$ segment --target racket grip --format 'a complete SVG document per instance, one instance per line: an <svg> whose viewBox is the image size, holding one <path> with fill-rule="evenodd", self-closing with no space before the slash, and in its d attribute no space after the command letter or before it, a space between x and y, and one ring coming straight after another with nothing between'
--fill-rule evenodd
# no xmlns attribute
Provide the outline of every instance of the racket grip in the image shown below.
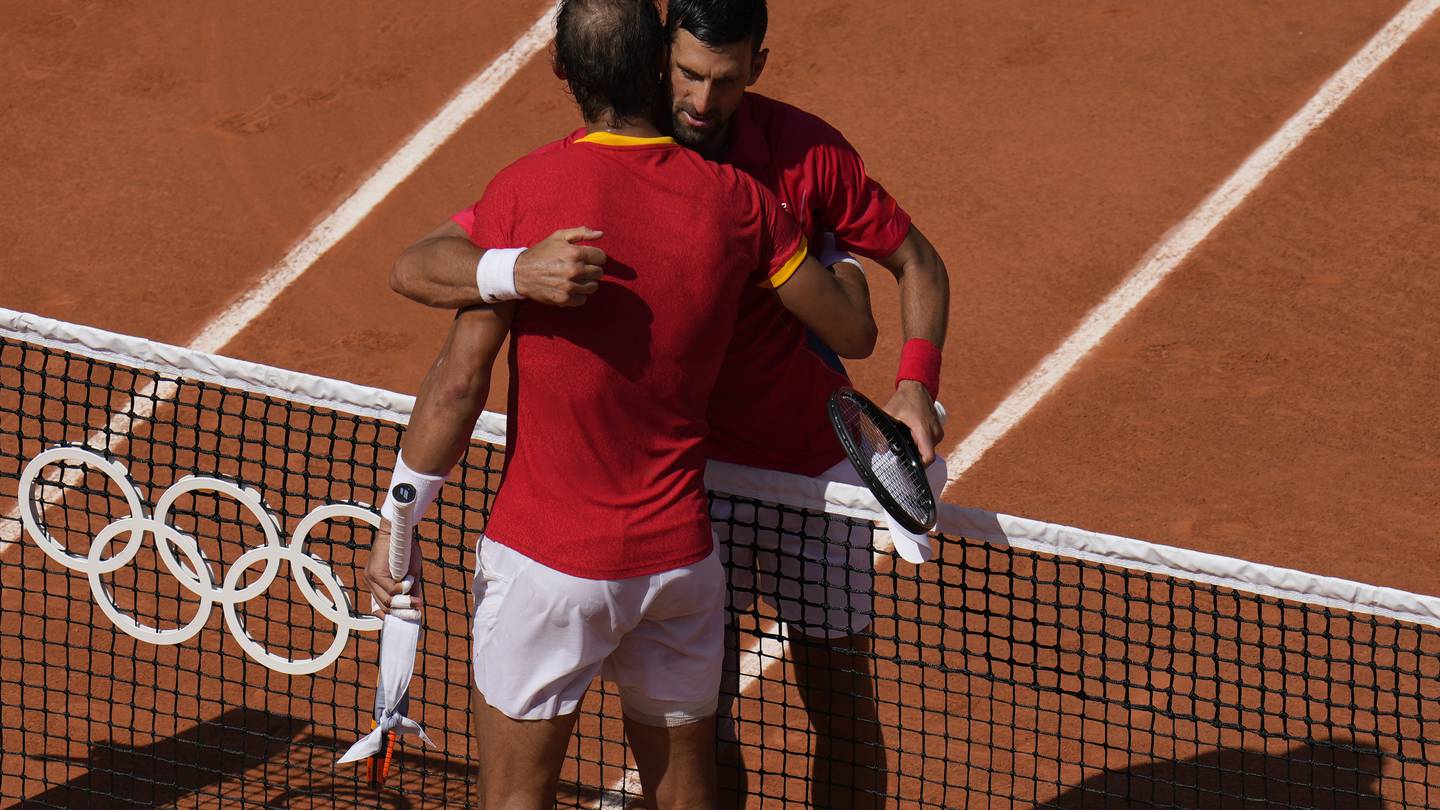
<svg viewBox="0 0 1440 810"><path fill-rule="evenodd" d="M393 506L388 564L392 578L399 580L408 575L411 542L413 527L412 523L416 492L415 488L408 484L399 484L390 492Z"/></svg>
<svg viewBox="0 0 1440 810"><path fill-rule="evenodd" d="M948 414L943 404L938 401L934 401L934 409L937 417L942 427L944 427L948 418Z"/></svg>

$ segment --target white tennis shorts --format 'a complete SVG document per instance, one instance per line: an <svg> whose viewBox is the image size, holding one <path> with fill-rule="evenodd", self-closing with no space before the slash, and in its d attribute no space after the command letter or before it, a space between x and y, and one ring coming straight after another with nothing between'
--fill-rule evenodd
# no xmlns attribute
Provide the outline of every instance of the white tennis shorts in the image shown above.
<svg viewBox="0 0 1440 810"><path fill-rule="evenodd" d="M720 547L729 569L730 610L750 610L758 596L774 609L791 630L815 639L834 639L863 632L870 626L873 610L874 553L872 529L863 523L851 525L842 517L831 517L717 499L711 503L712 526L719 537L730 539ZM823 479L864 486L847 458L820 475ZM945 461L939 456L925 471L937 496L945 481Z"/></svg>
<svg viewBox="0 0 1440 810"><path fill-rule="evenodd" d="M657 574L617 580L595 580L566 575L485 537L477 549L477 572L473 582L474 605L472 661L476 686L489 705L514 719L548 719L576 712L597 673L618 686L625 715L634 721L657 726L678 726L704 719L716 712L723 656L725 611L725 576L717 552L695 564Z"/></svg>

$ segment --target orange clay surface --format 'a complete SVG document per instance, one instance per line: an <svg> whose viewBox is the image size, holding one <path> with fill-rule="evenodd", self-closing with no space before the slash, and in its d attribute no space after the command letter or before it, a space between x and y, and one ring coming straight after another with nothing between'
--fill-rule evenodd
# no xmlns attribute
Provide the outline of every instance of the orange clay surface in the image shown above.
<svg viewBox="0 0 1440 810"><path fill-rule="evenodd" d="M1432 21L1342 107L1061 386L946 493L952 502L1423 592L1436 592L1435 526L1440 525L1440 374L1436 370L1440 186L1440 27ZM837 0L821 4L773 3L770 68L756 89L821 114L844 132L947 259L953 287L943 395L952 416L944 451L952 450L1153 246L1297 109L1402 5L1399 1L1044 4L970 2ZM149 12L107 4L6 2L0 41L0 221L0 305L183 345L256 281L464 83L505 49L544 9L539 1L398 5L331 2L179 5ZM413 393L442 338L449 315L403 301L388 290L388 266L401 249L480 195L488 179L509 161L576 126L576 112L542 56L532 61L475 118L224 349L224 354ZM873 358L852 367L858 387L880 397L889 391L900 343L895 285L877 268L870 283L883 339ZM503 406L504 373L496 377L491 408Z"/></svg>
<svg viewBox="0 0 1440 810"><path fill-rule="evenodd" d="M1434 589L1428 527L1437 524L1435 408L1433 275L1427 268L1435 114L1422 93L1440 37L1431 25L1402 50L1060 388L946 494L955 502L1413 589ZM839 2L773 14L770 67L757 89L819 113L842 129L946 257L953 283L943 394L952 415L945 450L974 428L1164 234L1290 115L1401 5L1397 2L1211 6L1102 4L1027 10L1015 4L918 1L898 15L884 2ZM183 344L260 277L459 87L531 24L543 3L432 3L414 11L353 4L314 5L298 16L282 4L181 10L152 16L99 5L13 5L0 59L14 80L0 88L8 160L0 165L0 299L6 306ZM479 195L489 177L507 162L576 125L575 111L540 57L224 350L235 356L410 392L416 389L448 319L390 294L385 275L397 251ZM873 358L853 367L860 388L883 396L900 347L895 287L880 269L871 282L883 339ZM490 404L502 405L503 375Z"/></svg>

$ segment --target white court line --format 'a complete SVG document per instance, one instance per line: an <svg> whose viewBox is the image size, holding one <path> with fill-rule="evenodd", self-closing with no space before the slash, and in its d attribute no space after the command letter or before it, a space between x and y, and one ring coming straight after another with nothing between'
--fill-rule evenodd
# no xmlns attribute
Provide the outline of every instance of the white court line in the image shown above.
<svg viewBox="0 0 1440 810"><path fill-rule="evenodd" d="M1312 96L1311 100L1242 163L1228 179L1168 233L1052 353L1045 357L981 424L955 448L947 459L948 477L946 490L979 461L981 457L1022 420L1063 381L1088 354L1213 232L1241 203L1380 66L1437 11L1440 0L1412 0Z"/></svg>
<svg viewBox="0 0 1440 810"><path fill-rule="evenodd" d="M1061 383L1079 361L1166 278L1311 132L1323 122L1440 7L1440 0L1412 0L1312 97L1309 102L1243 162L1235 172L1167 235L1085 319L1065 341L1039 364L975 430L947 457L947 489ZM779 660L779 655L759 666L760 652L754 644L742 654L741 667L759 674L742 679L741 694ZM605 807L616 806L613 792L630 786L630 770L604 793Z"/></svg>
<svg viewBox="0 0 1440 810"><path fill-rule="evenodd" d="M466 84L429 123L423 126L372 175L355 192L319 224L255 285L201 331L189 347L210 354L218 351L261 314L282 292L330 249L355 229L376 207L497 94L535 54L546 46L552 37L557 7L552 6L516 41L490 65Z"/></svg>
<svg viewBox="0 0 1440 810"><path fill-rule="evenodd" d="M203 352L217 352L263 313L282 292L304 274L316 261L344 238L465 124L484 107L552 37L557 6L552 6L505 51L456 93L432 120L418 130L345 200L313 229L252 287L200 331L188 347ZM108 430L94 432L84 444L95 449L112 450L127 439L132 418L147 419L158 404L174 395L175 386L150 384L120 407ZM18 541L21 531L18 520L20 508L18 504L9 511L0 541L0 557ZM63 478L57 493L77 483L84 472L73 467Z"/></svg>

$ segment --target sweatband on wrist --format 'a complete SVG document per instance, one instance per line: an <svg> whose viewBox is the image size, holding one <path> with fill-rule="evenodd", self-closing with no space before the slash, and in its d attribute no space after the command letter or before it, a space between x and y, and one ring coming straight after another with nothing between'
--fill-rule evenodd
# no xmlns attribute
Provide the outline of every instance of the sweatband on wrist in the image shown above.
<svg viewBox="0 0 1440 810"><path fill-rule="evenodd" d="M446 480L447 475L432 475L418 472L411 469L404 463L403 457L397 455L396 463L384 501L380 509L381 516L393 523L394 517L394 509L390 493L399 484L409 484L415 488L416 494L412 515L412 522L418 523L438 495Z"/></svg>
<svg viewBox="0 0 1440 810"><path fill-rule="evenodd" d="M938 346L928 340L921 338L912 338L906 342L902 348L899 368L896 378L896 387L904 380L913 380L921 383L934 399L938 398L940 384L941 352Z"/></svg>
<svg viewBox="0 0 1440 810"><path fill-rule="evenodd" d="M838 248L834 234L828 232L823 235L816 259L825 267L829 268L839 263L847 263L851 264L863 272L864 269L860 262L847 252Z"/></svg>
<svg viewBox="0 0 1440 810"><path fill-rule="evenodd" d="M515 266L520 254L524 252L525 248L513 248L509 249L490 249L485 251L477 264L476 273L476 285L482 299L488 303L518 300L523 297L516 291L514 276Z"/></svg>

